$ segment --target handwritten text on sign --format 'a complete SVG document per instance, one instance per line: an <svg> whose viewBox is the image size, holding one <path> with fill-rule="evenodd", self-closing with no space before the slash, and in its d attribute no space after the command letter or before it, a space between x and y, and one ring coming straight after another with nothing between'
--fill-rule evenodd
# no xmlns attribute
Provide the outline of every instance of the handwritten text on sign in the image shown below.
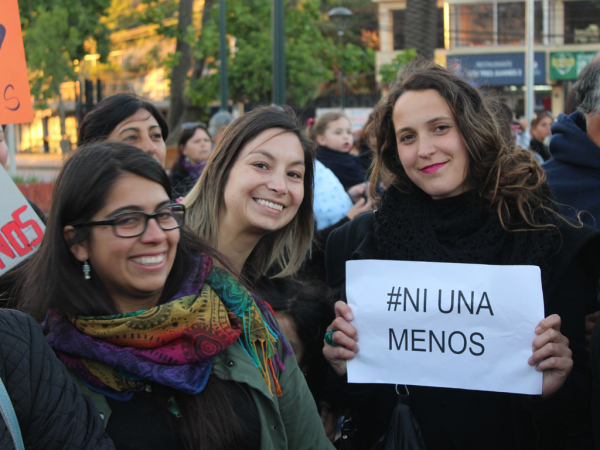
<svg viewBox="0 0 600 450"><path fill-rule="evenodd" d="M0 71L0 124L8 124L32 122L34 117L31 100L27 70L22 36L18 0L1 0L0 5L0 67L3 67Z"/></svg>
<svg viewBox="0 0 600 450"><path fill-rule="evenodd" d="M532 352L535 326L544 318L543 294L539 267L533 266L502 266L396 261L363 260L346 262L346 291L349 304L355 315L353 323L358 332L360 350L355 359L348 362L348 382L403 384L470 389L538 395L542 393L542 374L526 363Z"/></svg>
<svg viewBox="0 0 600 450"><path fill-rule="evenodd" d="M0 167L0 223L0 275L31 255L42 240L45 227L37 215L6 172Z"/></svg>

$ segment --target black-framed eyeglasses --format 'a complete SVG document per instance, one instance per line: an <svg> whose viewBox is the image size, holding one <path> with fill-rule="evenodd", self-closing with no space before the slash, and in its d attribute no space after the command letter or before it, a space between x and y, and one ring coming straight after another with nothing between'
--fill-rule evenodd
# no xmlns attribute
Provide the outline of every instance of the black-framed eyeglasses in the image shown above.
<svg viewBox="0 0 600 450"><path fill-rule="evenodd" d="M141 211L129 211L116 214L112 218L105 220L87 222L73 225L75 227L86 227L102 225L111 225L115 236L123 238L131 238L139 236L145 233L149 219L155 219L161 229L167 231L179 228L184 224L185 218L185 206L181 204L169 204L160 208L153 213L148 213Z"/></svg>
<svg viewBox="0 0 600 450"><path fill-rule="evenodd" d="M202 122L187 122L189 123L184 123L181 125L181 129L183 130L195 128L201 128L206 129L206 124Z"/></svg>

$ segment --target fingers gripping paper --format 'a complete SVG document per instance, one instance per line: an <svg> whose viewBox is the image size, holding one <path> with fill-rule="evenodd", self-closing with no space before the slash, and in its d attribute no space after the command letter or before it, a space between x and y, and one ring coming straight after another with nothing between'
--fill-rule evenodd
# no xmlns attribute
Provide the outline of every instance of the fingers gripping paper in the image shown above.
<svg viewBox="0 0 600 450"><path fill-rule="evenodd" d="M355 359L348 362L348 381L354 383L385 383L457 388L537 395L542 393L543 374L528 364L537 325L544 317L544 309L540 269L535 266L503 266L397 261L362 260L346 262L346 291L349 305L353 310L355 318L352 323L358 331L360 350Z"/></svg>

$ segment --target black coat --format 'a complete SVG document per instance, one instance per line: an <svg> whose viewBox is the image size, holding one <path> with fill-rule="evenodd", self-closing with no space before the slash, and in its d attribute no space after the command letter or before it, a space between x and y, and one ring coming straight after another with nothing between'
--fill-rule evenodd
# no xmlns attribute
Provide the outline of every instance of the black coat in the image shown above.
<svg viewBox="0 0 600 450"><path fill-rule="evenodd" d="M175 200L180 197L185 197L194 186L197 180L194 180L190 175L188 171L181 167L178 167L171 171L170 178L172 189L172 196Z"/></svg>
<svg viewBox="0 0 600 450"><path fill-rule="evenodd" d="M77 449L114 449L114 445L105 433L103 423L98 411L90 400L81 393L63 365L46 342L39 326L31 317L21 312L10 310L0 310L0 375L13 404L26 449L54 449L58 450ZM4 422L0 417L0 449L14 449L11 436Z"/></svg>
<svg viewBox="0 0 600 450"><path fill-rule="evenodd" d="M574 367L562 388L550 398L543 400L524 395L417 386L409 386L411 407L421 427L428 449L502 449L565 448L566 428L570 421L579 426L580 415L585 415L591 389L589 376L585 366L585 334L584 317L589 308L590 298L595 298L600 262L600 233L588 227L581 229L566 226L561 228L563 243L560 252L553 257L550 281L544 290L545 316L556 313L562 317L561 332L568 337L573 355ZM341 401L357 410L356 423L358 448L369 448L371 442L386 430L395 401L395 386L389 385L347 384L345 377L337 377L331 373L329 381ZM326 256L328 284L339 291L344 300L345 262L349 260L379 259L374 233L374 213L367 213L331 233L327 243Z"/></svg>

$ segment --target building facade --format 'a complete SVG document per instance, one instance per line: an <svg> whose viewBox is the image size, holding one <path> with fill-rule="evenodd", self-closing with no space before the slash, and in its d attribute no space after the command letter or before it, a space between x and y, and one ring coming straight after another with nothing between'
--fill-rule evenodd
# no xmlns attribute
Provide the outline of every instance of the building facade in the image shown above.
<svg viewBox="0 0 600 450"><path fill-rule="evenodd" d="M526 34L526 1L490 0L449 0L438 2L438 28L432 31L438 35L438 48L436 52L436 60L483 89L497 94L521 116L524 112L524 101ZM583 67L600 51L600 2L593 0L539 0L534 2L535 110L550 110L554 117L564 110L566 98L574 81ZM377 68L393 59L398 52L403 50L403 12L406 8L406 0L373 0L378 3L379 14L381 51L377 55Z"/></svg>

